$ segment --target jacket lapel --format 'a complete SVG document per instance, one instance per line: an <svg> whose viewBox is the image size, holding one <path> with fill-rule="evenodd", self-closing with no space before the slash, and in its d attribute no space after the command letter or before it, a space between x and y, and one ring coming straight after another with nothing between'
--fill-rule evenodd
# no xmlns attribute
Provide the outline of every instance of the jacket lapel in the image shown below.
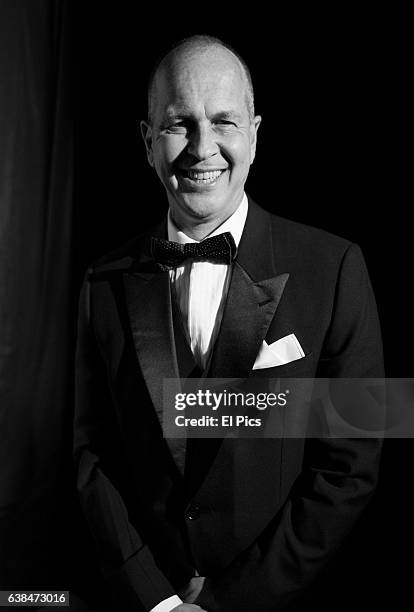
<svg viewBox="0 0 414 612"><path fill-rule="evenodd" d="M269 215L249 199L249 210L234 266L220 330L206 376L210 378L246 378L250 375L257 355L281 300L289 275L285 272L278 274L276 270L272 232ZM208 489L222 470L227 457L232 454L233 439L208 438L210 439L190 439L187 444L186 471L186 480L188 499L200 491L200 487ZM256 442L249 439L250 444Z"/></svg>
<svg viewBox="0 0 414 612"><path fill-rule="evenodd" d="M176 356L169 276L168 271L159 271L149 254L149 238L145 241L143 250L128 272L123 274L123 279L128 313L133 340L140 367L161 425L163 420L163 382L164 378L177 379L179 374ZM165 222L156 229L153 235L160 236L165 235ZM177 380L177 392L179 392L179 385Z"/></svg>
<svg viewBox="0 0 414 612"><path fill-rule="evenodd" d="M269 215L250 200L248 216L235 261L219 335L213 353L208 374L209 378L246 377L250 374L261 345L279 304L289 276L288 273L277 274L274 259L274 253Z"/></svg>

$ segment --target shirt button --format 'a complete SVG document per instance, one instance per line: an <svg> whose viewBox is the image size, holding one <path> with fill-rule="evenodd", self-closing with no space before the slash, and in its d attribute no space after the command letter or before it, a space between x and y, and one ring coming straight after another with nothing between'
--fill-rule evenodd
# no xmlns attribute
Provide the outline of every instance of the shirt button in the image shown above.
<svg viewBox="0 0 414 612"><path fill-rule="evenodd" d="M190 521L198 519L200 515L200 507L195 504L190 504L187 509L185 513L185 518Z"/></svg>

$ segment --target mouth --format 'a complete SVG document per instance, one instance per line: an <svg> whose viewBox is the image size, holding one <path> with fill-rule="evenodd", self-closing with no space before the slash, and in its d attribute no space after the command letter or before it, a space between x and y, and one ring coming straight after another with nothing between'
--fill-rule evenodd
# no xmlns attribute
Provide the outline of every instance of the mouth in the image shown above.
<svg viewBox="0 0 414 612"><path fill-rule="evenodd" d="M206 171L194 170L180 170L180 175L195 185L203 186L212 185L216 183L220 178L227 170L225 169L219 169L215 170Z"/></svg>

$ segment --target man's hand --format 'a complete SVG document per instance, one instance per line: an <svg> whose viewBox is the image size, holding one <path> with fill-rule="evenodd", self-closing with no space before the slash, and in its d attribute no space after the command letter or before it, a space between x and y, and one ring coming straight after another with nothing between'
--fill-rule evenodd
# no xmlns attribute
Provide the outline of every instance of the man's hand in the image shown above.
<svg viewBox="0 0 414 612"><path fill-rule="evenodd" d="M190 604L194 603L202 590L205 579L205 577L197 576L192 578L184 590L178 594L185 603Z"/></svg>
<svg viewBox="0 0 414 612"><path fill-rule="evenodd" d="M172 609L171 612L208 612L197 605L184 603Z"/></svg>

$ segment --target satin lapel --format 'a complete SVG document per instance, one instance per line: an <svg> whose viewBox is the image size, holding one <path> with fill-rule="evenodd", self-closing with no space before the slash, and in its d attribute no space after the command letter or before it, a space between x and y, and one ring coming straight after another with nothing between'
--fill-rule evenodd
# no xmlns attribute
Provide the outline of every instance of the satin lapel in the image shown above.
<svg viewBox="0 0 414 612"><path fill-rule="evenodd" d="M287 271L277 274L274 258L274 248L269 215L249 200L249 211L233 270L219 335L213 353L204 383L208 384L208 378L247 378L252 370L254 363L267 331L279 305L289 277ZM211 481L223 467L226 456L232 455L231 445L235 440L211 439L189 439L187 445L186 474L187 487L189 498L193 495L205 484Z"/></svg>
<svg viewBox="0 0 414 612"><path fill-rule="evenodd" d="M149 236L143 242L143 249L128 272L123 274L123 279L127 306L133 340L139 363L156 412L161 424L163 419L163 378L179 378L174 337L170 286L168 272L161 272L157 270L149 253ZM151 234L155 236L166 237L166 224L164 220Z"/></svg>
<svg viewBox="0 0 414 612"><path fill-rule="evenodd" d="M133 339L139 363L161 425L163 416L163 378L179 378L174 340L171 302L168 272L161 272L153 274L132 274L128 273L123 275L128 311Z"/></svg>
<svg viewBox="0 0 414 612"><path fill-rule="evenodd" d="M212 378L220 378L247 377L251 371L268 328L274 316L285 287L289 274L284 274L258 282L254 282L239 263L235 263L220 332L215 348L208 376Z"/></svg>
<svg viewBox="0 0 414 612"><path fill-rule="evenodd" d="M233 270L219 335L215 347L208 374L209 378L246 377L250 373L269 326L275 314L290 274L284 272L277 275L274 257L270 219L266 212L260 209L253 203L249 201L249 212Z"/></svg>

